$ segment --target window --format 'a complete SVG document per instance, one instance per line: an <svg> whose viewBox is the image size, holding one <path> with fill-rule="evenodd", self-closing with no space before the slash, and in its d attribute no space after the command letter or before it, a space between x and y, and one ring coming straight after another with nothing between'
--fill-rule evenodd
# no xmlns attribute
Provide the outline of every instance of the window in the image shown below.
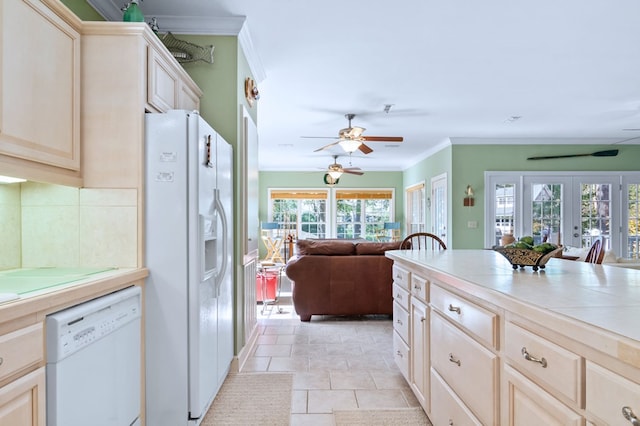
<svg viewBox="0 0 640 426"><path fill-rule="evenodd" d="M324 190L312 191L296 191L292 190L288 191L270 190L270 214L270 221L278 223L281 229L289 230L299 238L325 238L327 235L327 207L328 191Z"/></svg>
<svg viewBox="0 0 640 426"><path fill-rule="evenodd" d="M271 189L269 193L269 221L278 223L281 229L295 230L295 234L299 239L316 238L340 238L345 239L364 238L370 240L375 240L386 223L394 220L394 189L371 190L365 189L333 189L327 190L297 189L293 190Z"/></svg>
<svg viewBox="0 0 640 426"><path fill-rule="evenodd" d="M336 224L337 228L336 237L345 239L362 238L369 240L376 240L377 236L384 227L384 222L388 222L392 221L392 215L391 202L393 198L393 190L336 190L335 194L336 200Z"/></svg>
<svg viewBox="0 0 640 426"><path fill-rule="evenodd" d="M426 227L425 220L425 184L423 182L409 187L405 190L406 210L406 224L407 234L425 231Z"/></svg>

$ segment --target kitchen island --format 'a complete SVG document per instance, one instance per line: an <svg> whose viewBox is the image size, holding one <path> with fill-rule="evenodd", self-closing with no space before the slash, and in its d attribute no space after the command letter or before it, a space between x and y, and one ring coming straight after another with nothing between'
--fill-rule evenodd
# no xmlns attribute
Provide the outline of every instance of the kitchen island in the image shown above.
<svg viewBox="0 0 640 426"><path fill-rule="evenodd" d="M72 274L65 270L62 275L67 278L62 280L59 285L48 286L21 294L0 304L0 424L21 426L32 425L45 426L46 397L45 392L45 320L47 315L134 285L143 287L148 272L147 268L128 268L110 269L105 270L74 279L69 278ZM14 270L15 276L23 278L27 275L33 279L34 272ZM58 272L55 268L50 268L50 275L41 270L45 282ZM144 408L143 394L140 401Z"/></svg>
<svg viewBox="0 0 640 426"><path fill-rule="evenodd" d="M441 252L421 251L389 251L386 255L394 261L394 349L396 361L428 415L435 424L522 424L533 415L545 424L627 424L640 414L640 271L552 258L543 269L534 272L531 267L514 269L504 257L492 250L446 250Z"/></svg>

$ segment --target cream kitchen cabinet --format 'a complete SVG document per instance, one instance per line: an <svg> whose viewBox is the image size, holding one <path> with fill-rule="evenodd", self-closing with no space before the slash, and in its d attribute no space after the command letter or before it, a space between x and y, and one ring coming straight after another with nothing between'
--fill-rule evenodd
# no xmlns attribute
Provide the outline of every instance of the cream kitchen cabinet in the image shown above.
<svg viewBox="0 0 640 426"><path fill-rule="evenodd" d="M46 422L45 379L45 366L40 368L19 378L12 382L0 388L0 425L23 426L45 426Z"/></svg>
<svg viewBox="0 0 640 426"><path fill-rule="evenodd" d="M410 271L409 276L429 276L430 360L430 410L424 409L434 425L468 424L533 425L625 425L640 424L640 334L634 325L640 311L640 297L634 290L640 275L609 266L553 260L545 274L514 270L499 254L489 250L449 250L438 253L417 255L407 251L387 251L386 256L394 260L394 267ZM594 291L594 283L611 283L602 294ZM407 349L415 359L417 351L411 344ZM409 381L418 399L422 396ZM567 276L572 276L571 285L566 282ZM606 295L607 299L604 307L602 299Z"/></svg>
<svg viewBox="0 0 640 426"><path fill-rule="evenodd" d="M586 361L586 411L594 415L597 420L596 424L601 424L626 426L640 424L640 384L627 379L593 362Z"/></svg>
<svg viewBox="0 0 640 426"><path fill-rule="evenodd" d="M0 81L0 173L35 180L81 187L81 164L80 127L81 97L80 91L81 51L80 29L82 22L60 2L52 0L3 0L0 4L0 39L2 43Z"/></svg>
<svg viewBox="0 0 640 426"><path fill-rule="evenodd" d="M46 406L45 399L44 339L43 324L40 322L6 333L0 337L0 383L4 383L0 388L0 425L30 426L35 425L44 426Z"/></svg>
<svg viewBox="0 0 640 426"><path fill-rule="evenodd" d="M430 389L429 370L430 366L429 347L430 342L429 337L429 308L424 302L415 297L411 297L411 318L410 322L411 332L410 342L411 354L411 366L410 385L416 397L426 412L430 412Z"/></svg>
<svg viewBox="0 0 640 426"><path fill-rule="evenodd" d="M394 358L397 366L407 381L411 381L411 352L409 348L410 336L410 293L409 288L411 275L409 271L394 265L392 273L393 279L393 296L394 300L393 307L393 342Z"/></svg>
<svg viewBox="0 0 640 426"><path fill-rule="evenodd" d="M149 108L159 112L164 112L171 109L199 110L199 99L202 94L193 84L188 84L180 73L181 67L177 69L175 61L164 49L160 49L156 46L150 44L148 47L147 71L148 87L146 100Z"/></svg>
<svg viewBox="0 0 640 426"><path fill-rule="evenodd" d="M178 105L179 93L186 93L186 87L195 94L197 100L203 93L145 23L99 22L85 22L82 31L82 118L83 162L85 186L95 188L135 188L139 190L139 197L143 197L144 133L144 112L162 112L173 108L198 106L194 100L183 100L184 105Z"/></svg>
<svg viewBox="0 0 640 426"><path fill-rule="evenodd" d="M542 388L538 386L514 369L505 364L503 375L503 381L502 385L505 396L503 411L503 424L511 426L543 425L548 426L579 426L583 424L583 418L577 413L573 411L552 396Z"/></svg>

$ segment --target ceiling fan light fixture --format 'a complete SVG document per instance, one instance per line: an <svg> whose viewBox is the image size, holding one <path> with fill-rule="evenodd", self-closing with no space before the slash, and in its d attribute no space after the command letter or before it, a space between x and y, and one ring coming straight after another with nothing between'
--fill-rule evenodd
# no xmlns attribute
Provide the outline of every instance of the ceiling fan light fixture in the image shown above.
<svg viewBox="0 0 640 426"><path fill-rule="evenodd" d="M340 140L339 144L343 149L344 151L348 153L352 153L356 151L361 146L362 142L358 140L346 139L341 141Z"/></svg>
<svg viewBox="0 0 640 426"><path fill-rule="evenodd" d="M329 176L330 176L335 180L339 179L342 175L343 174L341 171L337 170L332 170L328 171Z"/></svg>

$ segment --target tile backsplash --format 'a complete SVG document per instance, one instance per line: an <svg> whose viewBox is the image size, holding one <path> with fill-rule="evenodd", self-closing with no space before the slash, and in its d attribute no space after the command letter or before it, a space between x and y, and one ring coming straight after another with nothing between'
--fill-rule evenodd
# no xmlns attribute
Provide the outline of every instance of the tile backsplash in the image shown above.
<svg viewBox="0 0 640 426"><path fill-rule="evenodd" d="M137 193L135 189L102 189L78 188L32 182L25 183L0 186L0 237L3 242L0 246L0 269L57 266L80 267L137 267Z"/></svg>

